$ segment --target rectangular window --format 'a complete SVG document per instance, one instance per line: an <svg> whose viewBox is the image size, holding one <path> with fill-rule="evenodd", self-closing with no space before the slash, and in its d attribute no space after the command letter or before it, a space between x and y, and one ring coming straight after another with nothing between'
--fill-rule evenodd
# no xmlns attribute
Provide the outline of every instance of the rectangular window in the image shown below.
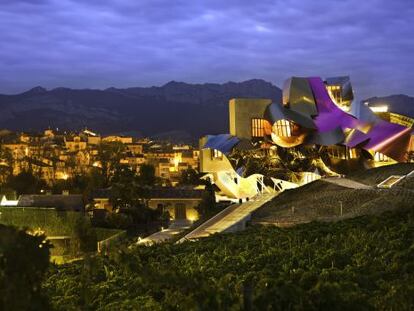
<svg viewBox="0 0 414 311"><path fill-rule="evenodd" d="M336 103L341 104L342 102L341 87L339 86L328 86L327 88L330 93L336 102Z"/></svg>
<svg viewBox="0 0 414 311"><path fill-rule="evenodd" d="M391 162L392 160L392 159L381 153L377 152L376 152L374 156L375 161L382 162Z"/></svg>
<svg viewBox="0 0 414 311"><path fill-rule="evenodd" d="M280 137L292 137L293 125L290 121L281 119L277 121L274 126L275 128L275 134Z"/></svg>
<svg viewBox="0 0 414 311"><path fill-rule="evenodd" d="M212 149L211 152L212 159L218 159L220 160L224 157L223 156L222 152L216 149Z"/></svg>
<svg viewBox="0 0 414 311"><path fill-rule="evenodd" d="M253 118L252 121L251 125L252 131L251 133L252 137L263 137L265 136L265 132L264 128L265 126L264 121L266 120L259 118Z"/></svg>

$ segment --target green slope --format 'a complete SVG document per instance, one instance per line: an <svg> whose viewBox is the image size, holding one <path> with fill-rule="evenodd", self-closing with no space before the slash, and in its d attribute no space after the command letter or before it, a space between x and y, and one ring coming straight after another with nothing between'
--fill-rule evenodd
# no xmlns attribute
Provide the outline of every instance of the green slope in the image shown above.
<svg viewBox="0 0 414 311"><path fill-rule="evenodd" d="M352 173L347 176L350 179L364 183L368 185L376 185L392 175L405 175L409 173L414 170L414 163L399 163L392 165L379 167L363 171L356 172Z"/></svg>
<svg viewBox="0 0 414 311"><path fill-rule="evenodd" d="M276 224L280 226L285 226L313 221L333 221L360 216L368 214L377 214L385 211L412 206L414 202L414 178L406 179L402 181L391 189L379 189L374 186L392 175L406 175L414 169L414 164L397 164L395 165L382 167L359 172L347 176L347 178L364 184L373 186L372 189L353 189L344 187L321 180L311 183L299 188L286 191L282 193L253 214L253 223L266 224Z"/></svg>
<svg viewBox="0 0 414 311"><path fill-rule="evenodd" d="M396 211L331 223L313 223L287 228L253 226L241 233L218 235L195 242L188 242L178 245L166 244L121 251L108 258L99 257L82 262L52 269L44 287L56 310L76 310L86 306L91 310L239 310L251 307L255 310L410 310L414 307L414 209L401 209Z"/></svg>

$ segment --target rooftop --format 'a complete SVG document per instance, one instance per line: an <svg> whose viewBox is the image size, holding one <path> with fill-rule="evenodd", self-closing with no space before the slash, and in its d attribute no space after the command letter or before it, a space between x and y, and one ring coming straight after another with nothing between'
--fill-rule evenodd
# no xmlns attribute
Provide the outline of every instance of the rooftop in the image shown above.
<svg viewBox="0 0 414 311"><path fill-rule="evenodd" d="M64 210L81 211L84 209L84 205L82 195L20 195L17 205L19 207L38 207L55 208L59 210Z"/></svg>

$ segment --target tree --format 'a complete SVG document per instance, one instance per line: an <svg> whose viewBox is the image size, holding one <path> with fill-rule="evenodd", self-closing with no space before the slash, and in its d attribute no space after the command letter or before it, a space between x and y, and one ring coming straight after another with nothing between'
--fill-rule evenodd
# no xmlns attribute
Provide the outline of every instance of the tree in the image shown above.
<svg viewBox="0 0 414 311"><path fill-rule="evenodd" d="M38 177L33 174L29 169L28 171L24 171L15 176L9 176L7 181L6 186L16 191L18 195L25 194L34 194L39 193L41 189L47 187L46 183Z"/></svg>
<svg viewBox="0 0 414 311"><path fill-rule="evenodd" d="M106 178L100 169L98 168L93 167L90 171L87 176L87 183L85 191L86 193L90 193L95 190L98 189L103 188L108 185L106 185Z"/></svg>
<svg viewBox="0 0 414 311"><path fill-rule="evenodd" d="M73 227L74 239L77 243L76 248L73 252L81 251L82 253L94 251L96 250L96 246L97 240L96 231L92 227L89 219L85 218L83 215L79 215Z"/></svg>
<svg viewBox="0 0 414 311"><path fill-rule="evenodd" d="M10 226L0 225L0 310L49 310L49 305L41 290L42 281L49 264L49 243L45 241L45 236L32 236L27 234L23 231Z"/></svg>
<svg viewBox="0 0 414 311"><path fill-rule="evenodd" d="M6 181L8 177L12 175L13 173L13 157L9 149L3 148L0 144L0 183L2 183Z"/></svg>
<svg viewBox="0 0 414 311"><path fill-rule="evenodd" d="M140 200L143 194L141 186L139 184L138 177L128 166L124 165L118 165L111 180L111 202L114 208L127 208L141 206Z"/></svg>
<svg viewBox="0 0 414 311"><path fill-rule="evenodd" d="M68 190L71 192L69 193L78 194L84 194L88 186L92 179L91 178L90 174L88 175L76 175L66 180L56 180L53 185L52 189L53 193L58 194L62 193L63 190Z"/></svg>
<svg viewBox="0 0 414 311"><path fill-rule="evenodd" d="M198 172L192 168L188 168L187 170L183 171L180 177L179 182L180 185L197 185L201 184L200 178Z"/></svg>
<svg viewBox="0 0 414 311"><path fill-rule="evenodd" d="M120 142L102 142L98 147L97 160L99 161L106 186L108 185L111 178L113 174L115 167L119 165L121 159L123 158L125 150L125 146Z"/></svg>
<svg viewBox="0 0 414 311"><path fill-rule="evenodd" d="M196 208L198 213L203 216L208 215L208 213L212 211L214 208L216 204L215 199L215 195L213 187L210 182L208 183L202 196L202 200Z"/></svg>
<svg viewBox="0 0 414 311"><path fill-rule="evenodd" d="M147 187L143 186L138 175L125 165L119 165L115 170L113 178L111 180L111 195L110 199L113 206L115 208L121 209L124 215L114 216L108 220L114 223L119 222L126 225L130 219L135 224L144 223L158 216L157 213L146 207L145 201L147 191Z"/></svg>
<svg viewBox="0 0 414 311"><path fill-rule="evenodd" d="M140 166L139 178L138 179L141 185L146 186L154 186L156 181L155 171L155 167L153 165L149 164L144 164Z"/></svg>

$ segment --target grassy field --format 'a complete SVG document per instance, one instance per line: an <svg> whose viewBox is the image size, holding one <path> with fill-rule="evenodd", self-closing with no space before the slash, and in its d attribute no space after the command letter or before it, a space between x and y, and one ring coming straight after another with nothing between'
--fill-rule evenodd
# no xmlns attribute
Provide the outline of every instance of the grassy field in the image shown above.
<svg viewBox="0 0 414 311"><path fill-rule="evenodd" d="M72 235L73 233L74 224L80 219L78 218L84 216L77 212L59 212L53 209L47 208L31 208L9 207L2 207L0 210L0 223L7 225L12 225L21 228L28 228L32 230L41 230L48 236L55 236Z"/></svg>
<svg viewBox="0 0 414 311"><path fill-rule="evenodd" d="M27 228L32 231L39 230L43 232L47 236L73 236L76 224L80 219L84 219L88 223L88 218L79 212L63 211L58 211L48 208L34 208L0 207L0 223L7 225L11 225L20 228ZM94 228L97 236L97 242L108 238L122 231L118 229L98 228Z"/></svg>
<svg viewBox="0 0 414 311"><path fill-rule="evenodd" d="M414 178L402 181L399 185L391 189L352 189L329 183L322 180L314 182L299 188L286 191L282 193L253 214L252 223L268 223L282 225L289 225L306 222L315 221L328 221L355 217L367 214L374 214L402 207L403 208L412 206L414 202ZM391 166L383 167L364 171L348 176L348 178L365 184L374 185L382 181L391 175L407 174L414 169L414 164L399 164Z"/></svg>
<svg viewBox="0 0 414 311"><path fill-rule="evenodd" d="M51 261L58 263L62 263L69 259L80 255L80 243L86 244L90 245L90 251L96 250L97 242L104 240L121 232L123 230L92 227L88 217L78 212L62 211L58 211L48 208L32 208L10 207L2 207L0 210L0 224L11 225L21 229L26 229L34 233L46 235L53 246L51 250Z"/></svg>
<svg viewBox="0 0 414 311"><path fill-rule="evenodd" d="M348 175L347 178L369 185L376 185L392 175L405 175L409 173L414 170L414 163L400 163L397 164L375 168L363 171L355 172Z"/></svg>

